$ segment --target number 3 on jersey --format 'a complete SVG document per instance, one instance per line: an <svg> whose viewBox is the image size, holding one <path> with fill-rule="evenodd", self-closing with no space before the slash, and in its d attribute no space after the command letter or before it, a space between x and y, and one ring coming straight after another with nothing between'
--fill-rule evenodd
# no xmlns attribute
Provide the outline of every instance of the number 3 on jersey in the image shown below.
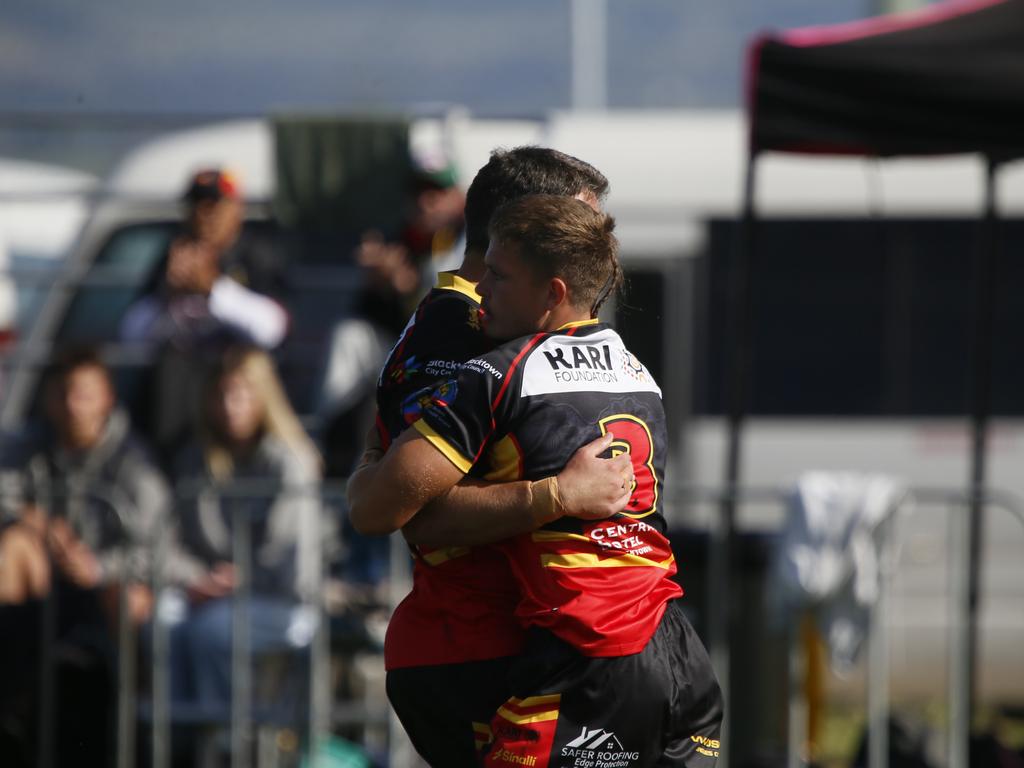
<svg viewBox="0 0 1024 768"><path fill-rule="evenodd" d="M611 432L615 438L611 446L613 456L628 452L632 462L634 477L633 493L622 514L637 518L646 516L656 511L658 496L658 480L654 471L653 460L654 447L650 431L643 420L628 414L616 414L599 421L602 435Z"/></svg>

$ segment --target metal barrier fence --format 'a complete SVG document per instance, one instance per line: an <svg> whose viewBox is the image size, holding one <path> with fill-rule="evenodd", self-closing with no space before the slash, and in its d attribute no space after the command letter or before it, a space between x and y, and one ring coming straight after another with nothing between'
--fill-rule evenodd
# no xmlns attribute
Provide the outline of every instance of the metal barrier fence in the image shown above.
<svg viewBox="0 0 1024 768"><path fill-rule="evenodd" d="M869 767L888 766L888 737L890 652L888 626L898 543L894 525L910 508L939 507L950 511L954 587L950 596L950 620L947 753L950 768L967 766L967 724L964 718L964 635L966 558L956 554L966 538L955 535L968 501L962 492L913 487L888 511L881 561L881 594L872 610L867 643L867 702ZM250 519L245 500L285 494L311 496L327 505L341 505L343 485L290 486L277 483L251 481L212 489L200 484L179 485L175 490L178 504L214 490L231 522L232 549L238 584L232 607L232 692L229 723L231 764L235 768L250 764L261 714L253 710L254 685L249 615L253 566ZM171 726L174 720L170 698L168 624L153 618L151 688L146 700L139 700L135 663L137 639L128 615L127 592L121 589L117 629L116 767L125 768L135 765L137 723L147 724L150 736L149 763L155 768L167 768L171 763ZM341 707L332 702L329 624L322 601L323 571L320 557L316 575L318 587L310 604L316 618L305 661L309 683L301 726L306 753L313 754L339 720L374 727L385 733L385 745L392 768L413 765L413 755L401 732L382 707L352 701ZM58 606L54 599L46 599L41 616L42 647L39 696L38 766L48 768L54 766L54 661L53 654ZM806 735L801 728L806 707L795 679L800 657L795 645L790 648L790 688L788 692L788 766L803 765L801 750ZM157 607L168 585L164 575L174 511L150 537L154 555L151 574L122 574L125 582L135 575L150 582ZM92 487L89 499L116 519L123 530L133 511L129 502L116 488ZM394 537L390 563L392 578L391 608L405 593L407 560L400 537ZM739 504L786 504L793 489L747 488L738 495ZM998 509L1016 519L1024 529L1024 502L1006 494L990 493L985 502L989 513ZM713 504L721 500L722 492L715 489L687 488L673 502L679 504ZM708 580L708 611L727 610L713 578ZM711 531L712 557L722 558L724 542ZM321 541L321 531L313 530L312 540ZM722 743L728 751L728 734Z"/></svg>
<svg viewBox="0 0 1024 768"><path fill-rule="evenodd" d="M947 541L950 583L948 598L949 624L946 701L947 713L946 752L949 768L967 768L971 726L967 714L972 693L968 688L968 540L966 529L970 500L966 491L926 487L906 487L880 524L882 528L879 577L879 597L871 607L867 638L867 703L868 768L883 768L889 765L890 667L889 631L893 581L897 571L896 553L900 546L895 524L912 512L928 507L945 509L952 523ZM798 680L803 661L797 642L798 633L792 632L788 656L789 680L787 715L786 765L791 768L807 764L808 757L804 752L807 706ZM727 540L718 526L710 529L711 560L707 599L710 612L729 612L729 601L737 596L724 594L715 575L727 563L735 563L727 549L735 543ZM761 505L785 506L790 503L794 487L742 487L734 497L738 506ZM985 494L983 508L987 517L999 510L1013 518L1024 534L1024 499L993 489ZM676 503L719 506L726 497L728 491L710 488L682 488ZM716 665L728 668L735 638L730 635L709 638L709 648ZM727 716L720 767L730 765L730 730Z"/></svg>
<svg viewBox="0 0 1024 768"><path fill-rule="evenodd" d="M374 728L385 733L378 746L401 752L402 739L387 732L393 727L383 700L376 706L361 702L339 702L335 708L331 692L330 625L323 598L323 531L319 529L323 509L308 518L315 529L306 532L308 539L318 544L315 571L316 586L304 605L313 621L312 638L300 649L308 681L306 702L289 702L305 713L300 723L283 718L281 710L269 714L253 711L254 678L250 628L253 566L252 511L246 501L276 497L280 494L309 496L336 512L343 501L343 484L301 486L249 481L215 488L199 483L181 484L174 489L177 505L213 492L221 504L231 533L231 550L237 585L232 595L230 745L232 768L252 765L255 743L255 726L260 719L282 720L281 725L301 725L305 731L300 741L311 755L336 723ZM160 608L170 586L165 574L175 517L173 508L162 516L158 529L150 532L149 543L153 557L149 574L127 570L117 575L119 584L148 583L153 593L151 684L148 694L140 699L136 664L138 639L129 614L127 590L121 588L114 642L116 650L116 733L113 763L118 768L128 768L136 763L136 728L147 723L151 741L148 762L155 768L171 766L171 727L177 718L170 694L169 622L160 619ZM54 746L56 742L55 653L59 602L52 590L42 602L41 616L36 758L38 768L52 768L55 764ZM93 510L112 517L121 531L128 531L133 505L116 487L91 486L85 495ZM405 590L406 582L401 571L405 560L391 554L393 590ZM127 550L131 543L126 539L121 543L123 562L131 568ZM259 765L280 765L260 757ZM393 605L397 597L389 594L388 602ZM298 752L293 751L293 763L297 764ZM403 552L401 543L393 542Z"/></svg>

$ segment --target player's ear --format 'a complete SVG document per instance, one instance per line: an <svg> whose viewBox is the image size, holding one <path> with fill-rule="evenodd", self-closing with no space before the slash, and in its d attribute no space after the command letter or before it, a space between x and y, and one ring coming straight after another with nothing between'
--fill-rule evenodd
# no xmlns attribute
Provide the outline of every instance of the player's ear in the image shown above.
<svg viewBox="0 0 1024 768"><path fill-rule="evenodd" d="M552 277L548 283L548 298L546 308L549 311L554 309L568 300L568 290L567 285L564 280L558 277Z"/></svg>

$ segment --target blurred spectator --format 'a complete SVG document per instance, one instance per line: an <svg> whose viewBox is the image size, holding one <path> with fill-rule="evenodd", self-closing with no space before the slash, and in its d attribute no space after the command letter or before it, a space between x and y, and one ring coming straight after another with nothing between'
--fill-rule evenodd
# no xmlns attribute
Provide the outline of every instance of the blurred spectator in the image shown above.
<svg viewBox="0 0 1024 768"><path fill-rule="evenodd" d="M437 271L457 268L462 259L465 197L464 191L457 185L455 168L442 154L428 155L421 153L416 159L416 167L413 178L414 203L411 215L402 235L402 240L409 249L415 262L426 267L428 272L423 281L430 286Z"/></svg>
<svg viewBox="0 0 1024 768"><path fill-rule="evenodd" d="M399 242L386 242L377 231L366 232L354 256L363 271L363 286L356 301L353 316L340 321L331 332L317 414L325 427L322 436L328 477L347 477L362 449L362 438L372 419L377 375L390 348L394 344L426 289L433 284L438 269L457 268L462 256L465 194L456 184L455 169L443 155L417 154L410 192L411 205Z"/></svg>
<svg viewBox="0 0 1024 768"><path fill-rule="evenodd" d="M228 172L207 169L194 176L185 195L187 210L184 230L170 245L159 279L143 297L130 308L122 323L122 337L129 341L167 341L188 348L225 339L245 341L266 348L276 347L283 340L288 324L287 313L277 302L245 285L236 278L241 275L247 282L250 271L260 275L258 285L273 285L269 266L273 258L260 257L258 269L246 266L242 255L235 250L242 224L244 207L239 186Z"/></svg>
<svg viewBox="0 0 1024 768"><path fill-rule="evenodd" d="M377 378L387 355L398 338L423 294L434 282L437 271L456 268L461 261L464 242L464 191L457 186L455 170L445 155L420 152L414 156L414 171L411 178L409 212L398 242L388 242L375 230L365 233L354 255L363 272L363 283L352 314L335 325L330 334L319 392L317 411L327 477L347 478L363 449L363 439L374 418ZM341 515L345 548L340 574L350 586L349 600L365 601L372 610L385 585L388 569L389 544L386 538L361 536L351 528L347 515Z"/></svg>
<svg viewBox="0 0 1024 768"><path fill-rule="evenodd" d="M26 462L23 481L23 498L8 512L10 525L3 531L3 550L14 558L0 572L0 602L17 603L49 593L54 577L59 585L90 593L98 588L117 585L130 573L137 583L130 585L130 604L136 623L148 619L150 598L148 592L149 538L169 500L165 482L130 429L128 417L117 405L109 371L95 352L85 349L64 353L47 384L46 410L50 431ZM51 575L46 558L47 551L56 570Z"/></svg>
<svg viewBox="0 0 1024 768"><path fill-rule="evenodd" d="M442 157L427 157L422 155L416 159L410 190L411 202L407 218L398 243L386 243L377 232L367 232L356 252L356 261L364 270L364 286L356 306L356 315L385 330L388 335L398 337L426 288L433 284L437 270L457 268L461 260L465 194L456 184L454 168Z"/></svg>
<svg viewBox="0 0 1024 768"><path fill-rule="evenodd" d="M191 181L184 197L187 207L184 231L172 241L160 270L145 294L129 308L122 322L121 334L124 341L153 343L158 351L135 414L137 421L154 442L166 467L178 451L196 415L188 409L198 401L207 369L226 347L241 342L268 349L276 348L285 337L289 322L287 312L278 302L241 284L234 275L259 277L252 283L267 286L280 284L269 265L275 263L272 257L242 258L253 249L238 250L244 205L238 184L227 171L209 170L198 173Z"/></svg>
<svg viewBox="0 0 1024 768"><path fill-rule="evenodd" d="M38 709L38 678L41 653L46 653L56 666L57 764L94 765L108 760L113 693L112 684L113 626L116 619L121 588L125 588L130 620L137 625L150 616L153 600L148 586L150 542L169 500L166 484L131 431L126 415L117 407L109 372L94 351L82 350L64 353L47 383L45 402L50 431L28 458L16 498L6 497L5 521L0 532L0 693L0 745L4 744L4 729L29 765ZM55 601L54 646L41 647L41 598L51 596ZM2 752L12 765L20 765L17 751Z"/></svg>
<svg viewBox="0 0 1024 768"><path fill-rule="evenodd" d="M210 377L204 394L205 416L198 439L179 455L176 475L183 493L179 499L178 542L172 560L172 577L185 591L160 608L159 619L171 623L172 696L177 703L190 703L214 717L223 715L231 699L231 657L232 597L239 584L232 552L236 512L248 523L251 534L251 563L250 644L255 655L309 644L315 624L314 614L302 605L314 601L319 569L319 459L288 401L267 353L247 347L227 349ZM243 495L217 495L228 485L242 484ZM198 494L191 493L190 485L197 486Z"/></svg>

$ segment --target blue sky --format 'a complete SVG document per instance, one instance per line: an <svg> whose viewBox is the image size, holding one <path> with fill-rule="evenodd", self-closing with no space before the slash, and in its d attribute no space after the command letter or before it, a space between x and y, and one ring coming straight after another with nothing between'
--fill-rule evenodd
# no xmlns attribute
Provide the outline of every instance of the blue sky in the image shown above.
<svg viewBox="0 0 1024 768"><path fill-rule="evenodd" d="M363 0L181 0L158 2L115 0L6 0L0 20L0 110L35 110L257 112L283 108L331 110L454 101L484 113L531 113L567 106L569 99L569 0L395 0L390 2ZM836 22L864 16L870 4L864 0L608 0L608 94L612 107L687 107L735 105L740 97L742 44L754 33L765 28Z"/></svg>

